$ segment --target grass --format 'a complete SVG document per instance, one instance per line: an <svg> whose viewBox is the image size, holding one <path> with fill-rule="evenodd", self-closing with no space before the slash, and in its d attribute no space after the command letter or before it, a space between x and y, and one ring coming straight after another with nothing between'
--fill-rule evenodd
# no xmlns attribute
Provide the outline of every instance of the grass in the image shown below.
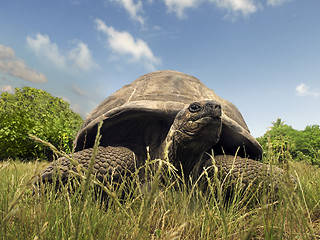
<svg viewBox="0 0 320 240"><path fill-rule="evenodd" d="M110 185L106 190L110 192L108 206L98 200L93 186L98 184L95 179L87 175L83 175L83 180L79 181L79 187L70 192L67 187L57 191L54 187L40 188L40 194L32 194L32 183L40 171L47 163L38 162L26 163L8 160L0 163L0 239L173 239L320 239L320 168L312 166L303 162L289 162L290 172L297 176L298 182L296 189L290 184L284 184L277 198L272 198L273 192L260 190L264 193L259 197L248 190L244 191L235 190L233 195L226 201L224 197L225 183L218 179L210 179L206 192L201 187L200 181L188 184L181 181L175 184L171 181L159 188L159 171L152 178L152 183L148 192L128 182L129 194L125 197L126 201L121 201L119 197L121 194L120 190L113 190Z"/></svg>

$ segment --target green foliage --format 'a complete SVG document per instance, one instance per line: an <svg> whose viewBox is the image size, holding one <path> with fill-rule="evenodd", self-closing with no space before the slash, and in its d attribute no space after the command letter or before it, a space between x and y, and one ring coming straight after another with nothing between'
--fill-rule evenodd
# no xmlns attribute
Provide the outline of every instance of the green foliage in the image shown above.
<svg viewBox="0 0 320 240"><path fill-rule="evenodd" d="M36 136L51 143L60 150L67 152L71 152L74 137L82 122L81 117L69 108L69 104L60 98L54 97L45 91L29 87L23 87L22 89L16 88L14 94L3 92L0 97L0 150L0 159L13 158L31 159L40 158L52 159L52 151L46 147L30 139L28 135L31 134Z"/></svg>
<svg viewBox="0 0 320 240"><path fill-rule="evenodd" d="M301 131L293 129L292 127L285 124L278 117L277 121L272 123L273 126L261 137L256 139L260 142L265 152L263 153L270 158L271 157L282 163L286 159L305 160L311 164L320 165L320 126L318 125L307 126L304 130Z"/></svg>
<svg viewBox="0 0 320 240"><path fill-rule="evenodd" d="M318 125L314 125L310 126L307 126L300 134L295 140L295 142L297 150L296 154L299 159L306 159L313 164L315 164L320 165L320 126Z"/></svg>

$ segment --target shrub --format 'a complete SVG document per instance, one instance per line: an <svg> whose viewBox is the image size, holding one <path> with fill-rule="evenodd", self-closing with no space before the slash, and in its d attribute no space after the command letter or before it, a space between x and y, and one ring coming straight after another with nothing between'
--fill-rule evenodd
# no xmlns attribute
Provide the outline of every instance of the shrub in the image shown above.
<svg viewBox="0 0 320 240"><path fill-rule="evenodd" d="M17 158L28 160L36 158L49 159L53 158L51 150L44 146L31 140L28 135L31 134L36 136L51 143L60 150L67 152L71 152L74 138L76 133L82 122L80 115L75 113L69 108L69 104L61 99L53 96L43 90L27 87L15 88L15 94L10 94L4 91L0 96L0 159Z"/></svg>
<svg viewBox="0 0 320 240"><path fill-rule="evenodd" d="M271 124L274 125L261 137L256 139L260 142L264 150L264 154L268 156L268 158L270 154L281 163L285 159L305 160L312 164L320 165L320 126L318 125L307 126L304 130L301 131L293 129L292 127L285 124L279 118Z"/></svg>

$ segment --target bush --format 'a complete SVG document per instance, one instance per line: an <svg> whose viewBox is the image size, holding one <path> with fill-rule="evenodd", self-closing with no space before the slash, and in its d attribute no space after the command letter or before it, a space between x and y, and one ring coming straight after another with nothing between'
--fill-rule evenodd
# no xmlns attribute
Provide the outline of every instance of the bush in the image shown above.
<svg viewBox="0 0 320 240"><path fill-rule="evenodd" d="M271 155L280 162L283 162L284 159L304 160L312 164L316 165L320 165L320 126L318 125L307 126L304 130L301 131L293 129L292 127L285 124L279 118L271 124L274 125L261 137L256 139L260 142L264 150L264 154L269 157Z"/></svg>
<svg viewBox="0 0 320 240"><path fill-rule="evenodd" d="M80 115L75 113L69 108L69 104L60 98L54 97L45 91L29 87L23 87L22 89L16 88L14 94L10 94L4 91L0 96L0 150L0 159L17 158L28 160L36 158L45 159L52 159L53 155L51 150L44 146L31 140L28 135L31 134L51 143L60 150L71 153L74 137L82 122Z"/></svg>

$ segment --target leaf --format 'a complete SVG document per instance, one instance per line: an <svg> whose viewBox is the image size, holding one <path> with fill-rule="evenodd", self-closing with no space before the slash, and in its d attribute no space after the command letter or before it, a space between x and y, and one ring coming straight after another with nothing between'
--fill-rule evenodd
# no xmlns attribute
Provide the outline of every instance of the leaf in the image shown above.
<svg viewBox="0 0 320 240"><path fill-rule="evenodd" d="M14 94L5 93L1 93L0 98L0 149L5 149L5 151L0 151L0 159L13 158L17 158L30 159L38 157L48 159L52 158L52 153L43 147L32 141L28 138L28 134L33 134L45 140L49 140L53 145L62 150L68 152L72 151L72 146L73 140L77 132L83 121L79 115L75 113L69 108L69 104L65 102L60 98L55 97L42 90L29 87L16 88ZM62 137L59 133L65 133Z"/></svg>

